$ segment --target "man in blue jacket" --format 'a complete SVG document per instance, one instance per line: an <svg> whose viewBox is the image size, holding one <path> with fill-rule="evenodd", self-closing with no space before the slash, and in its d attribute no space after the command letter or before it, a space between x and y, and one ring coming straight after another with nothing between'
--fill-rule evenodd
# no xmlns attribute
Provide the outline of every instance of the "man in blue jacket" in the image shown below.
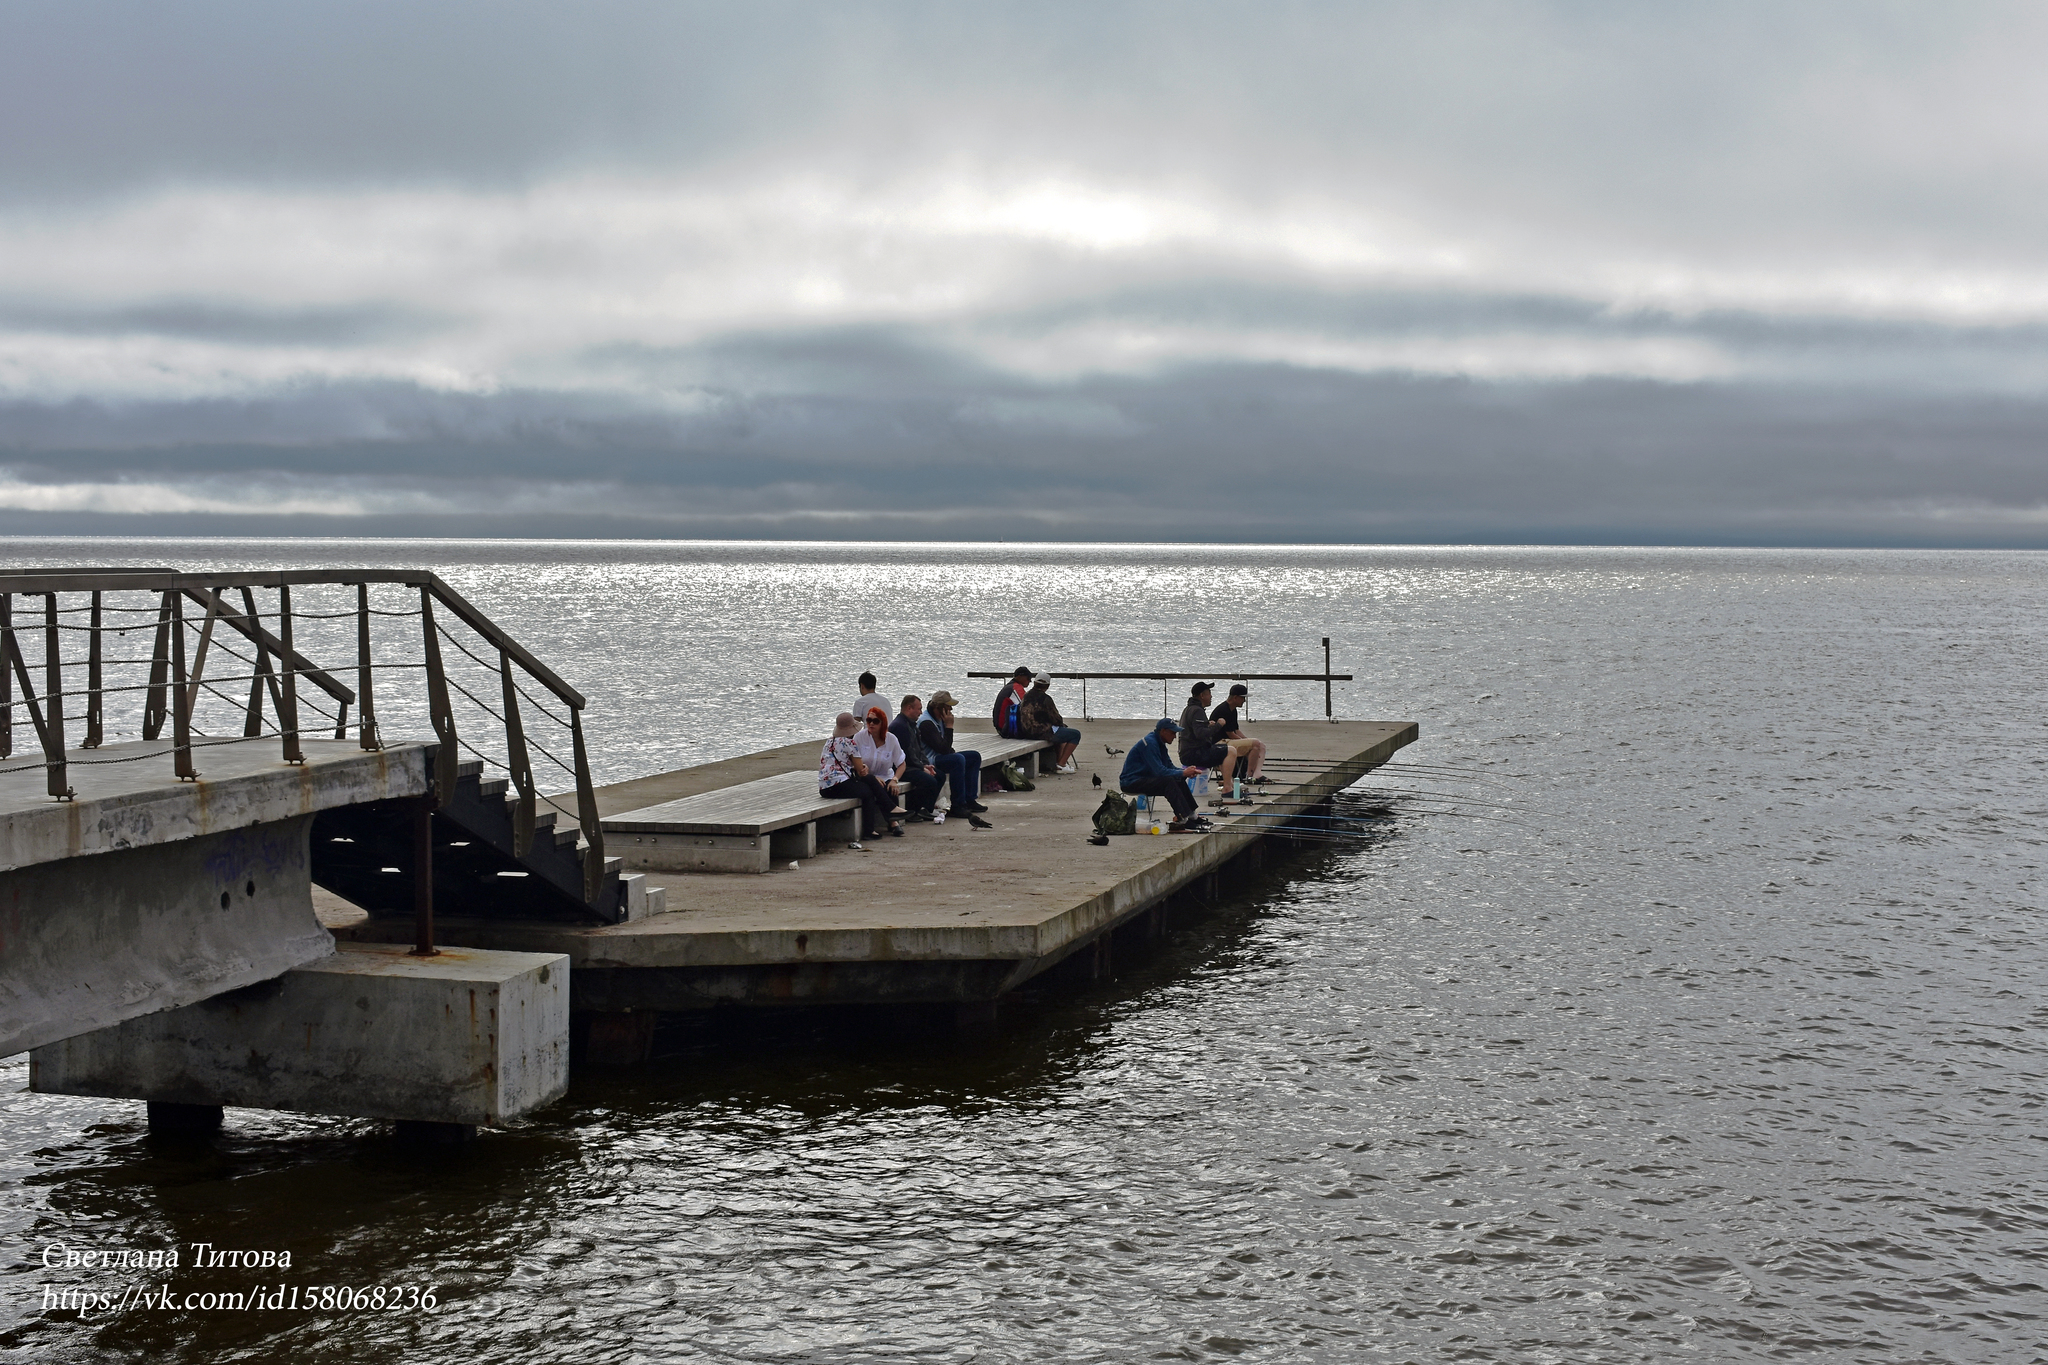
<svg viewBox="0 0 2048 1365"><path fill-rule="evenodd" d="M1176 817L1169 827L1173 832L1202 832L1214 827L1197 814L1197 803L1188 786L1188 779L1198 774L1201 769L1176 764L1170 756L1168 747L1179 733L1179 725L1171 718L1160 718L1151 733L1131 746L1119 779L1119 786L1124 793L1167 797Z"/></svg>

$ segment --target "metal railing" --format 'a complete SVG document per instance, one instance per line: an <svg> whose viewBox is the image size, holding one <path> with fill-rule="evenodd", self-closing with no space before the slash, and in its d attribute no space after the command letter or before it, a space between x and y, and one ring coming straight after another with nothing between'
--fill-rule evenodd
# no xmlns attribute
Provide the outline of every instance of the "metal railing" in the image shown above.
<svg viewBox="0 0 2048 1365"><path fill-rule="evenodd" d="M535 752L573 777L578 799L575 815L584 839L584 899L597 901L605 855L580 717L586 699L434 573L422 570L329 570L184 572L167 569L67 568L0 571L0 773L44 767L51 798L72 800L71 771L75 766L137 761L159 751L100 759L78 758L67 749L67 725L73 713L83 721L82 750L99 750L124 716L135 715L137 738L155 742L169 725L175 776L193 782L203 775L197 756L212 746L274 736L286 763L305 762L304 737L332 728L333 740L346 741L352 728L363 751L384 747L378 711L424 722L436 742L434 801L443 806L453 797L462 749L505 772L518 793L514 817L515 854L531 849L539 799L531 759ZM477 747L458 730L451 690L499 724L491 753ZM572 756L566 761L528 736L520 699L568 733ZM309 634L353 659L353 689L299 651ZM13 764L16 711L26 713L42 754L41 762ZM496 684L501 710L495 710L444 661L443 642L472 664L481 690ZM148 656L108 652L108 644L145 632L154 640ZM396 658L408 628L390 623L419 617L419 654ZM481 642L481 655L436 619L437 604ZM16 623L16 599L40 597L39 621ZM559 716L524 686L521 675L565 707ZM39 669L32 670L22 641L40 635ZM220 672L221 657L236 659L247 671ZM81 670L84 686L67 685L66 674ZM329 704L301 694L302 679ZM141 708L108 707L140 695ZM222 689L246 683L246 697ZM139 681L120 683L124 669Z"/></svg>
<svg viewBox="0 0 2048 1365"><path fill-rule="evenodd" d="M1336 674L1330 671L1330 638L1323 636L1321 643L1325 657L1325 669L1319 673L1252 673L1223 669L1212 669L1190 672L1068 671L1045 670L1047 678L1083 681L1082 706L1083 719L1089 719L1086 686L1088 680L1133 680L1171 682L1214 678L1232 681L1317 681L1324 683L1326 719L1334 720L1332 684L1336 681L1353 681L1353 674ZM984 679L1006 679L1016 676L1013 671L969 671L965 676ZM1162 711L1170 710L1170 702L1162 686Z"/></svg>

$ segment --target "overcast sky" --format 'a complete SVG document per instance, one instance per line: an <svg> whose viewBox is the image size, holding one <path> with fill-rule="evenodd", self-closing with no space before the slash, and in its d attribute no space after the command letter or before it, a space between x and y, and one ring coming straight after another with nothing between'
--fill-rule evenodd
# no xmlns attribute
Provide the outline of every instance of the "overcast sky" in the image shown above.
<svg viewBox="0 0 2048 1365"><path fill-rule="evenodd" d="M0 3L0 531L261 532L941 538L2048 545L2048 7L2013 4L1036 4L318 3Z"/></svg>

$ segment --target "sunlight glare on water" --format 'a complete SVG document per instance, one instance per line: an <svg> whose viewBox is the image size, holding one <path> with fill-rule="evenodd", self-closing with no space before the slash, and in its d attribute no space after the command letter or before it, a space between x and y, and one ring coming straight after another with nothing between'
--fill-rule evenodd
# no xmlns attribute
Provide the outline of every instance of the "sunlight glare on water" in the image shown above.
<svg viewBox="0 0 2048 1365"><path fill-rule="evenodd" d="M871 667L888 693L951 688L976 715L995 688L968 669L1315 671L1332 636L1340 717L1419 720L1407 762L1458 766L1457 780L1389 767L1364 786L1396 817L1365 842L1276 858L1097 989L1041 995L988 1037L900 1017L777 1020L716 1035L679 1031L645 1071L579 1075L569 1100L467 1152L423 1162L361 1124L239 1112L206 1154L152 1149L134 1104L29 1096L23 1059L0 1063L8 1269L0 1294L0 1356L10 1360L737 1361L1250 1359L2040 1361L2048 1184L2043 1178L2042 657L2043 555L1578 549L706 545L411 542L12 544L12 563L429 565L584 690L599 780L613 780L815 736ZM294 1249L296 1282L438 1285L434 1314L112 1316L43 1313L36 1249L53 1240L148 1245L196 1241ZM1320 685L1261 684L1253 716L1320 715ZM1090 684L1095 714L1151 714L1157 685Z"/></svg>

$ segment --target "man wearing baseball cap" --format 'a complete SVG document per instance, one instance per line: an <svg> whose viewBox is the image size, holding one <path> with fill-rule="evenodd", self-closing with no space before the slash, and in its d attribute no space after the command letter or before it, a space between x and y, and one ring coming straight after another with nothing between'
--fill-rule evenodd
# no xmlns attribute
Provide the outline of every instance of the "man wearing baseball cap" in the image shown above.
<svg viewBox="0 0 2048 1365"><path fill-rule="evenodd" d="M933 693L924 707L922 717L917 723L917 736L931 761L950 783L952 795L950 813L955 816L966 816L974 824L974 817L988 809L979 802L981 757L978 751L956 749L954 743L954 716L956 701L950 692L942 689Z"/></svg>
<svg viewBox="0 0 2048 1365"><path fill-rule="evenodd" d="M1246 765L1246 781L1263 782L1262 767L1267 750L1265 742L1246 736L1241 727L1240 710L1248 700L1248 687L1241 682L1232 686L1225 702L1217 706L1209 718L1214 738L1227 747L1233 759L1242 759Z"/></svg>
<svg viewBox="0 0 2048 1365"><path fill-rule="evenodd" d="M1078 769L1072 757L1081 739L1081 732L1068 725L1050 694L1051 679L1048 674L1038 673L1033 676L1033 686L1025 698L1020 733L1029 738L1043 738L1054 744L1056 772L1072 776Z"/></svg>
<svg viewBox="0 0 2048 1365"><path fill-rule="evenodd" d="M1124 793L1167 797L1176 817L1169 827L1173 832L1205 832L1214 827L1197 814L1197 804L1187 781L1201 770L1193 766L1177 766L1169 755L1168 748L1179 732L1178 723L1163 716L1148 735L1131 745L1119 779L1119 787Z"/></svg>

